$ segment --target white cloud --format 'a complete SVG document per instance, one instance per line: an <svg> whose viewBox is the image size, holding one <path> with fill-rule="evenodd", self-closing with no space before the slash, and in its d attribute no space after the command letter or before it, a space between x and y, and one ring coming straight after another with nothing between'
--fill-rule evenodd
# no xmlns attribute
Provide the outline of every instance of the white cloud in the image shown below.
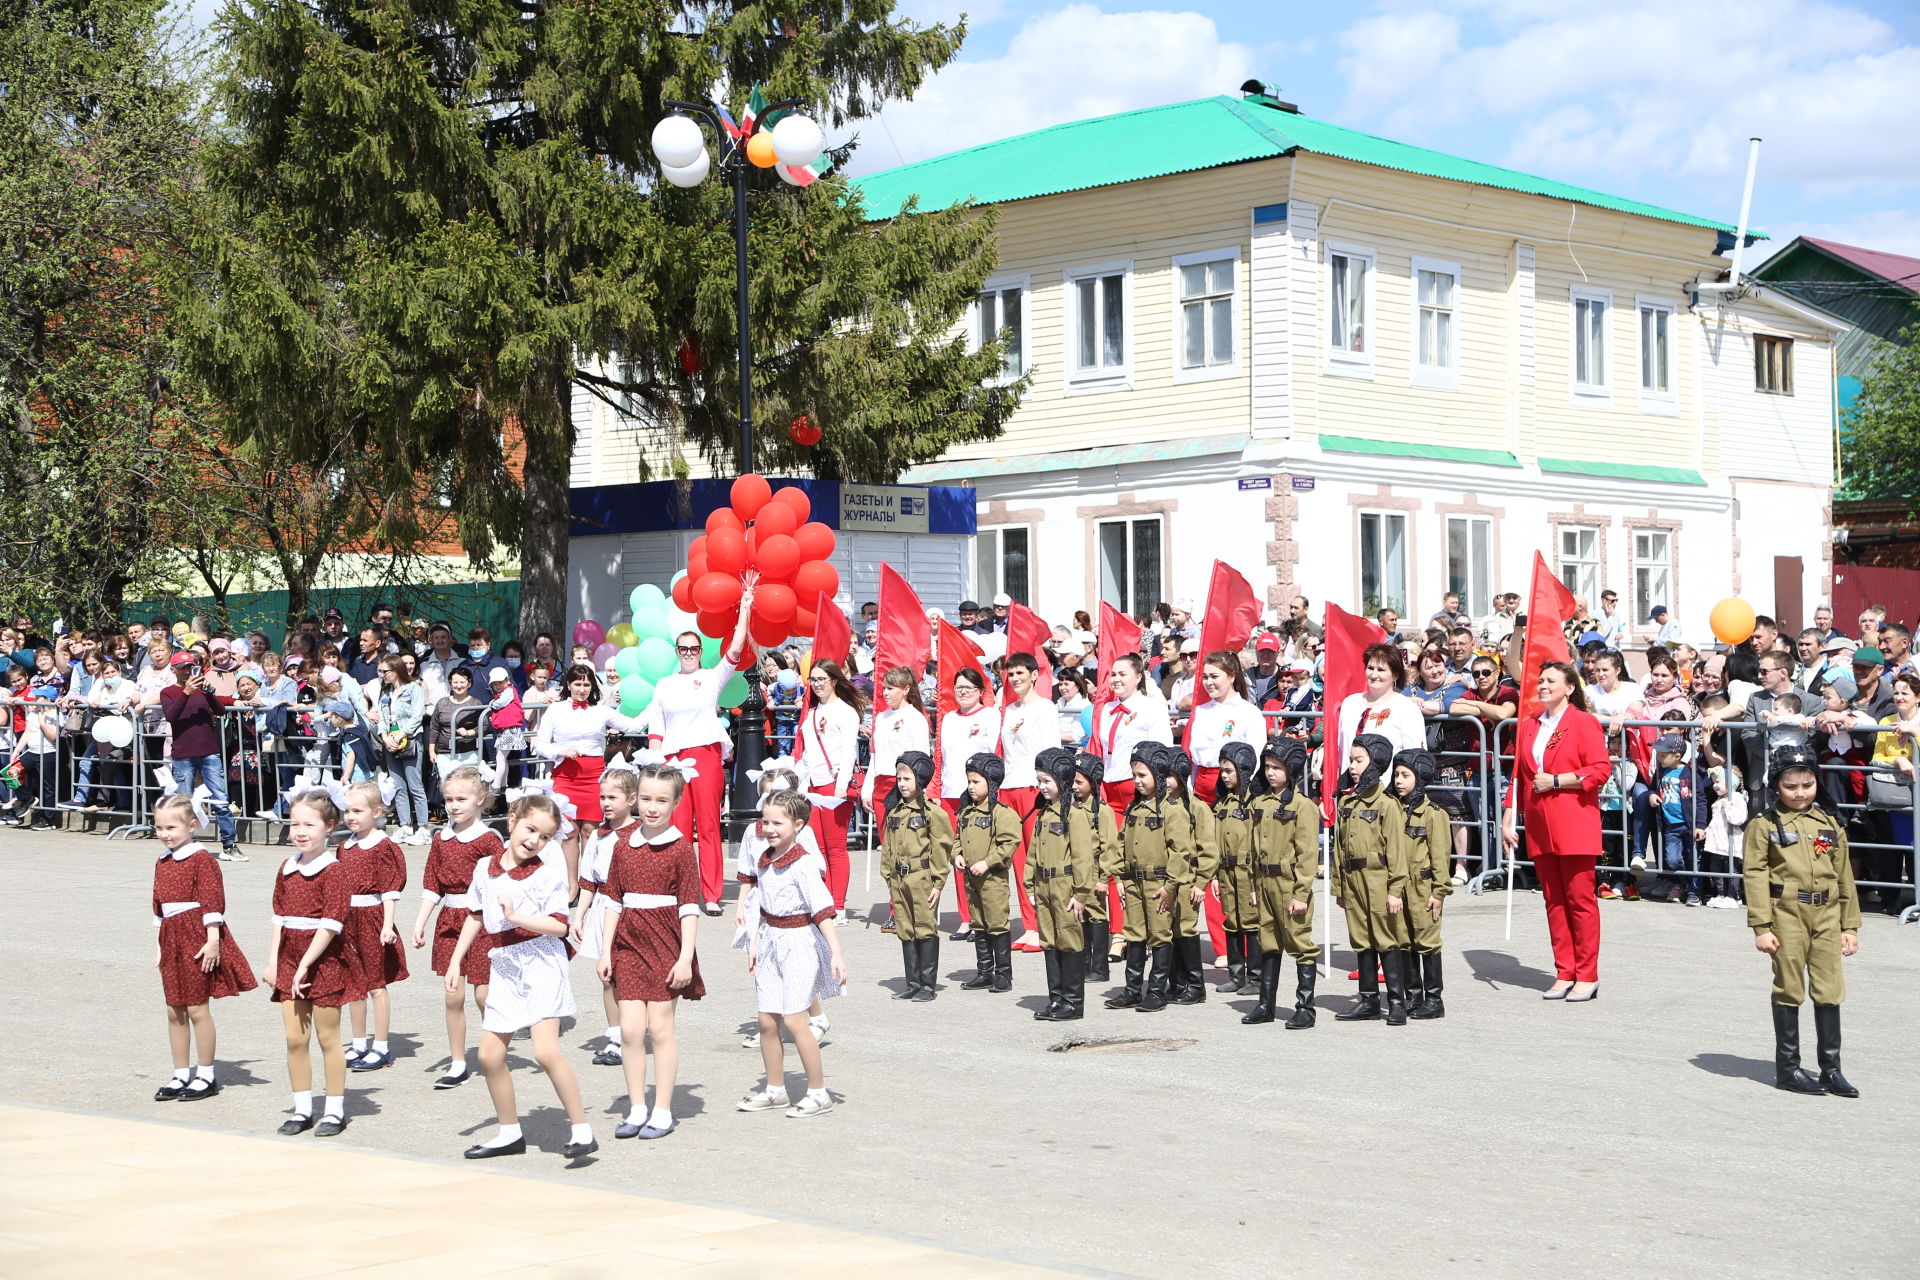
<svg viewBox="0 0 1920 1280"><path fill-rule="evenodd" d="M1428 79L1443 68L1458 52L1460 30L1458 21L1451 14L1429 11L1384 15L1360 21L1339 34L1339 42L1347 51L1338 64L1347 81L1350 107L1361 110L1400 103L1407 85Z"/></svg>
<svg viewBox="0 0 1920 1280"><path fill-rule="evenodd" d="M1033 17L1013 36L1003 57L953 62L930 80L911 101L888 107L881 120L864 122L852 172L867 172L1071 120L1235 91L1258 70L1255 52L1246 45L1222 40L1213 18L1193 12L1102 13L1094 4L1080 3Z"/></svg>

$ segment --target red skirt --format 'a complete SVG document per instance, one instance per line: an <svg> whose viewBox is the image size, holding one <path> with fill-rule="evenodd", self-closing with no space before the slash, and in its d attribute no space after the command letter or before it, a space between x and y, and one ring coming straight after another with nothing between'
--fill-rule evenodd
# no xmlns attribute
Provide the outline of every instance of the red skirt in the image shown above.
<svg viewBox="0 0 1920 1280"><path fill-rule="evenodd" d="M604 819L599 797L599 788L605 762L599 756L581 756L559 761L552 774L555 792L571 801L576 811L575 822L597 823Z"/></svg>
<svg viewBox="0 0 1920 1280"><path fill-rule="evenodd" d="M160 967L165 1002L172 1007L188 1007L208 1003L210 999L233 996L254 989L259 983L226 924L220 926L219 960L212 973L204 972L195 957L207 941L200 911L194 910L163 919L159 929Z"/></svg>
<svg viewBox="0 0 1920 1280"><path fill-rule="evenodd" d="M383 988L408 977L404 954L398 943L386 944L381 942L383 907L351 907L346 923L348 940L360 970L362 988L369 991Z"/></svg>
<svg viewBox="0 0 1920 1280"><path fill-rule="evenodd" d="M680 919L677 907L623 908L611 945L612 983L616 1000L662 1002L675 998L699 1000L705 993L696 954L693 960L690 985L676 991L666 984L680 951Z"/></svg>
<svg viewBox="0 0 1920 1280"><path fill-rule="evenodd" d="M475 936L463 963L461 975L467 983L478 986L489 985L491 978L491 964L490 955L494 935L483 929Z"/></svg>
<svg viewBox="0 0 1920 1280"><path fill-rule="evenodd" d="M471 914L466 908L455 909L442 907L438 912L432 937L430 966L433 973L444 977L447 972L465 922ZM487 936L483 932L476 940L475 946L479 947Z"/></svg>
<svg viewBox="0 0 1920 1280"><path fill-rule="evenodd" d="M361 987L357 965L350 948L343 937L336 936L309 970L307 994L301 998L319 1007L339 1007L364 998L367 991ZM271 998L275 1003L292 999L291 990L299 964L313 940L313 930L280 930L280 946Z"/></svg>

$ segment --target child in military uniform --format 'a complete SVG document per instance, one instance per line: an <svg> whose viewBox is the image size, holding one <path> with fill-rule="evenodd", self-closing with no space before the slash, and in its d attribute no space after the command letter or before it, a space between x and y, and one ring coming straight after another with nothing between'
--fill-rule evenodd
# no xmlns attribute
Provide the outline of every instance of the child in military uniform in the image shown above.
<svg viewBox="0 0 1920 1280"><path fill-rule="evenodd" d="M1082 925L1085 942L1085 971L1088 978L1101 982L1109 981L1109 952L1111 933L1106 885L1121 872L1119 830L1112 808L1102 798L1104 763L1099 756L1083 752L1074 756L1074 772L1072 780L1072 805L1087 812L1093 837L1096 890L1088 906Z"/></svg>
<svg viewBox="0 0 1920 1280"><path fill-rule="evenodd" d="M1186 811L1192 831L1192 841L1182 851L1189 865L1190 883L1173 897L1174 966L1170 989L1170 1003L1188 1005L1204 1002L1207 996L1201 957L1201 937L1207 888L1217 874L1219 850L1213 810L1193 797L1189 783L1192 773L1191 757L1178 747L1169 749L1169 768L1164 784L1167 801L1178 804Z"/></svg>
<svg viewBox="0 0 1920 1280"><path fill-rule="evenodd" d="M1244 1024L1273 1022L1283 950L1296 961L1296 1006L1284 1027L1303 1030L1316 1024L1314 1003L1319 949L1312 936L1312 901L1319 857L1320 812L1300 788L1308 769L1308 748L1302 740L1283 736L1270 739L1261 754L1262 790L1252 800L1254 880L1263 955L1257 1009L1241 1018Z"/></svg>
<svg viewBox="0 0 1920 1280"><path fill-rule="evenodd" d="M1217 890L1223 916L1229 979L1214 989L1221 994L1237 993L1256 983L1263 964L1259 930L1259 910L1254 888L1252 800L1256 782L1255 748L1244 742L1231 742L1222 746L1213 812L1218 850Z"/></svg>
<svg viewBox="0 0 1920 1280"><path fill-rule="evenodd" d="M937 905L954 857L955 837L952 819L941 804L929 802L926 791L936 768L929 754L907 750L896 757L895 786L886 808L880 862L891 896L894 928L901 945L906 984L893 998L927 1002L936 998L939 938Z"/></svg>
<svg viewBox="0 0 1920 1280"><path fill-rule="evenodd" d="M1135 792L1121 828L1121 877L1124 883L1125 990L1105 1002L1109 1008L1132 1008L1149 1013L1165 1009L1174 956L1173 901L1189 884L1192 872L1185 850L1192 848L1192 826L1185 805L1165 803L1162 793L1171 765L1171 749L1160 743L1139 743L1134 749L1131 761ZM1151 957L1151 978L1145 977L1149 953Z"/></svg>
<svg viewBox="0 0 1920 1280"><path fill-rule="evenodd" d="M1773 959L1772 1010L1776 1044L1776 1087L1798 1093L1858 1097L1860 1092L1841 1075L1840 1005L1845 993L1841 958L1857 953L1860 913L1847 840L1841 823L1816 804L1818 755L1809 745L1789 744L1776 748L1769 763L1775 804L1763 817L1747 824L1744 846L1744 883L1750 927L1756 932L1756 948ZM1799 1066L1799 1007L1811 989L1820 1073L1817 1080Z"/></svg>
<svg viewBox="0 0 1920 1280"><path fill-rule="evenodd" d="M1338 803L1334 856L1337 878L1336 903L1344 908L1359 967L1359 999L1354 1008L1334 1016L1337 1021L1369 1020L1382 1017L1377 978L1383 970L1387 988L1386 1024L1397 1027L1406 1023L1406 950L1409 940L1405 902L1410 878L1404 810L1386 784L1394 753L1391 741L1378 734L1359 734L1350 747L1346 788Z"/></svg>
<svg viewBox="0 0 1920 1280"><path fill-rule="evenodd" d="M1412 947L1407 966L1409 1017L1418 1020L1444 1018L1441 919L1444 898L1452 893L1447 861L1451 851L1451 828L1447 813L1426 792L1439 771L1436 759L1428 750L1401 751L1394 759L1394 789L1405 811L1405 834L1408 840L1409 876L1405 908Z"/></svg>
<svg viewBox="0 0 1920 1280"><path fill-rule="evenodd" d="M1022 828L1018 813L998 800L998 788L1004 777L1004 761L990 753L975 753L966 762L967 803L958 811L954 870L962 877L972 925L977 965L976 977L962 984L962 990L1011 991L1011 935L1009 931L1009 886L1007 873L1021 840Z"/></svg>
<svg viewBox="0 0 1920 1280"><path fill-rule="evenodd" d="M1063 748L1048 748L1036 755L1037 803L1031 818L1024 886L1035 910L1048 979L1048 1004L1033 1015L1036 1020L1075 1020L1083 1017L1086 956L1082 922L1098 893L1091 814L1071 801L1075 766L1073 753Z"/></svg>

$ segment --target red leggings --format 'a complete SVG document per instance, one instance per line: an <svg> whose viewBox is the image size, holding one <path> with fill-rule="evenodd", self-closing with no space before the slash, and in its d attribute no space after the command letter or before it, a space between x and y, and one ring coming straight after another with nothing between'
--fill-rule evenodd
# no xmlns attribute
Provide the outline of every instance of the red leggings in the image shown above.
<svg viewBox="0 0 1920 1280"><path fill-rule="evenodd" d="M819 843L827 865L827 882L836 910L843 912L850 875L848 851L848 831L852 817L852 806L857 803L857 798L848 798L843 803L831 807L815 802L810 822ZM830 791L812 788L809 795L817 797L830 797Z"/></svg>
<svg viewBox="0 0 1920 1280"><path fill-rule="evenodd" d="M957 874L951 877L960 921L963 926L970 924L970 918L963 878ZM957 825L959 811L968 800L964 794L956 797L941 797L940 802ZM958 847L956 840L956 857Z"/></svg>
<svg viewBox="0 0 1920 1280"><path fill-rule="evenodd" d="M691 834L695 838L703 903L716 903L720 900L725 879L726 851L721 832L720 814L726 781L726 773L718 743L684 749L671 755L670 760L687 760L696 767L696 775L687 785L673 816L673 824L684 834Z"/></svg>
<svg viewBox="0 0 1920 1280"><path fill-rule="evenodd" d="M1537 854L1533 863L1545 903L1557 981L1596 982L1600 927L1600 916L1595 895L1595 857L1579 855Z"/></svg>
<svg viewBox="0 0 1920 1280"><path fill-rule="evenodd" d="M1038 951L1037 917L1025 887L1025 875L1027 855L1027 838L1025 834L1025 823L1032 813L1037 800L1037 787L1001 788L998 798L1017 813L1023 823L1023 838L1015 850L1014 861L1016 895L1024 928L1023 934L1015 945L1015 949Z"/></svg>

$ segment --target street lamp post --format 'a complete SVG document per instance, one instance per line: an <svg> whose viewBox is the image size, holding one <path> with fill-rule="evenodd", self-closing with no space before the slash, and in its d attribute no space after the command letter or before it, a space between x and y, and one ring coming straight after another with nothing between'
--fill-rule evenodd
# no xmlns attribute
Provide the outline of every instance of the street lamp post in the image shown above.
<svg viewBox="0 0 1920 1280"><path fill-rule="evenodd" d="M706 179L712 165L698 121L711 126L720 145L719 175L731 184L733 196L733 232L736 243L736 306L739 377L739 467L742 475L754 469L754 434L752 412L752 351L749 321L749 291L747 178L750 167L810 166L823 150L823 138L817 123L793 110L800 102L791 98L763 107L755 122L779 117L774 128L744 131L734 126L718 104L670 100L665 104L677 113L661 120L652 133L652 147L667 182L687 189Z"/></svg>

